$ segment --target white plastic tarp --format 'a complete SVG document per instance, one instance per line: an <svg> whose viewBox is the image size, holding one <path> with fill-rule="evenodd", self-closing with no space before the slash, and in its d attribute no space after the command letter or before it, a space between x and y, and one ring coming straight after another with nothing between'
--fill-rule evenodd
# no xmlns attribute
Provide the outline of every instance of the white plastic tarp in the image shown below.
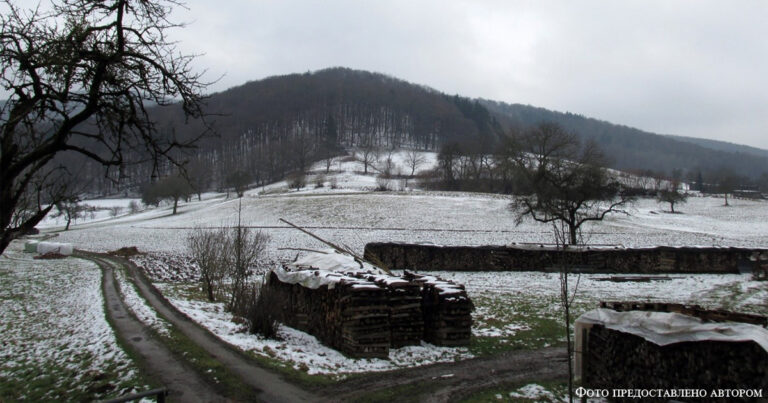
<svg viewBox="0 0 768 403"><path fill-rule="evenodd" d="M24 245L24 252L29 253L33 253L37 252L37 245L38 245L40 241L38 240L27 240Z"/></svg>
<svg viewBox="0 0 768 403"><path fill-rule="evenodd" d="M369 282L344 275L343 272L361 272L381 274L382 272L374 267L364 263L362 269L358 262L351 256L339 253L333 250L326 250L308 254L286 266L287 270L281 267L277 267L273 271L283 283L298 284L311 289L316 289L326 284L331 289L342 279L359 287L365 287L378 288Z"/></svg>
<svg viewBox="0 0 768 403"><path fill-rule="evenodd" d="M576 377L581 377L581 355L584 341L582 335L584 329L589 329L596 324L614 330L638 336L657 345L662 346L680 342L701 341L705 340L735 342L754 341L768 352L768 329L752 324L733 322L705 322L698 318L677 313L645 311L630 311L620 312L609 309L595 309L580 316L575 323L575 353Z"/></svg>

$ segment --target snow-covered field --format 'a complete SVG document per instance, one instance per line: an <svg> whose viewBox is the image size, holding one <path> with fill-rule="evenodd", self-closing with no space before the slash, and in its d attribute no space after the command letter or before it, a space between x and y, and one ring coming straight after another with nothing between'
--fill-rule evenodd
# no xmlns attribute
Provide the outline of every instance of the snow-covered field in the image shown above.
<svg viewBox="0 0 768 403"><path fill-rule="evenodd" d="M137 387L145 389L133 362L119 346L111 328L105 318L104 303L101 291L101 272L93 263L73 258L61 260L33 260L31 255L21 253L21 243L13 243L0 258L0 333L2 340L0 351L0 400L63 401L100 399L131 393Z"/></svg>
<svg viewBox="0 0 768 403"><path fill-rule="evenodd" d="M107 251L130 245L163 256L160 281L164 291L175 305L226 341L259 355L274 357L311 374L338 374L389 369L438 361L454 360L507 348L535 348L558 343L563 337L558 300L558 275L543 273L436 273L442 277L465 284L477 307L473 332L476 343L469 349L441 349L428 345L394 350L389 360L351 360L319 344L312 336L284 327L281 341L270 341L245 333L220 306L188 298L176 292L178 284L189 286L189 275L174 276L174 262L187 267L186 238L194 227L218 227L235 223L240 209L243 223L257 228L271 236L264 268L278 260L295 258L297 251L278 248L324 249L325 245L277 221L280 217L306 228L326 239L361 253L366 243L386 241L421 242L450 245L479 245L553 241L551 227L527 219L516 227L514 213L508 209L512 198L502 195L411 190L392 192L375 192L376 176L359 174L364 169L358 161L345 161L331 166L332 174L324 175L322 188L314 186L326 168L321 164L315 165L304 189L296 191L283 182L248 191L242 199L228 199L222 194L207 194L204 200L181 204L177 215L172 215L169 206L73 226L69 231L59 233L57 241L72 242L81 249ZM723 207L721 198L693 197L677 208L682 214L666 214L667 206L650 199L640 199L630 207L627 214L610 214L605 221L585 226L585 241L594 244L618 244L630 247L678 245L768 247L768 202L731 199L731 207ZM600 300L663 300L768 314L768 286L753 282L746 275L679 275L670 280L645 283L617 283L598 281L598 275L582 275L574 311L577 315L595 307ZM394 156L399 165L403 156Z"/></svg>

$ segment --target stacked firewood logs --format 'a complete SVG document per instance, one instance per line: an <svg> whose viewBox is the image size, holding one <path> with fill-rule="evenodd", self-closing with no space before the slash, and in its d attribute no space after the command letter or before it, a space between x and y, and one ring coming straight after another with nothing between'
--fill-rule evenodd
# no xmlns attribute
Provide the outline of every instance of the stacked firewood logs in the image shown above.
<svg viewBox="0 0 768 403"><path fill-rule="evenodd" d="M422 301L421 306L424 319L424 340L435 345L446 346L466 346L470 343L473 305L466 293L464 286L432 276L419 275L406 271L403 278L420 285L422 289Z"/></svg>
<svg viewBox="0 0 768 403"><path fill-rule="evenodd" d="M768 390L768 354L754 341L736 342L702 341L677 343L664 346L659 346L640 337L596 325L589 330L588 345L584 352L586 360L581 384L590 389L648 389L659 390L687 389L702 390L709 394L715 390L743 389ZM708 401L731 401L743 399L725 399L702 395ZM654 398L648 397L641 400L667 402L670 398ZM637 398L614 398L615 401L636 402Z"/></svg>
<svg viewBox="0 0 768 403"><path fill-rule="evenodd" d="M322 342L352 357L384 358L388 356L390 342L389 313L387 291L373 284L361 282L349 283L342 280L331 289L326 285L313 289L300 285L281 282L275 274L271 272L268 284L272 291L279 293L282 306L277 307L279 320L287 325L314 335Z"/></svg>
<svg viewBox="0 0 768 403"><path fill-rule="evenodd" d="M406 272L402 278L370 272L338 272L338 279L331 284L324 284L314 288L297 283L283 282L275 272L271 272L267 285L276 301L274 305L277 320L287 325L314 335L323 343L352 357L367 358L388 358L389 347L396 348L420 344L422 340L441 346L467 346L470 340L472 304L462 286L430 276L422 276Z"/></svg>
<svg viewBox="0 0 768 403"><path fill-rule="evenodd" d="M355 274L355 276L373 282L386 290L389 310L390 344L391 348L398 348L410 345L419 345L424 333L424 320L421 305L421 284L411 282L404 279L391 276L367 274Z"/></svg>

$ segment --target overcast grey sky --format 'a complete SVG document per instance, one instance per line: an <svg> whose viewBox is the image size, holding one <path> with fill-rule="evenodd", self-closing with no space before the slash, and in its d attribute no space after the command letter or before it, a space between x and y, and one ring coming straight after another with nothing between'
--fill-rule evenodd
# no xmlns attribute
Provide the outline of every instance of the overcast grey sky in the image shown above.
<svg viewBox="0 0 768 403"><path fill-rule="evenodd" d="M717 139L768 149L768 1L724 0L561 1L469 0L322 0L187 0L187 9L176 8L173 19L190 24L172 33L183 52L201 54L196 64L212 79L223 76L209 91L217 91L266 77L340 66L383 73L447 93L538 106L560 111L576 113L658 133ZM19 0L23 4L35 4L39 0Z"/></svg>
<svg viewBox="0 0 768 403"><path fill-rule="evenodd" d="M367 1L359 0L337 1L226 1L194 0L187 2L189 10L176 12L178 17L192 24L175 34L186 51L204 53L198 62L210 71L209 77L226 75L211 89L215 91L269 76L341 66L384 73L445 92L573 112L658 133L719 139L768 149L768 1L506 1Z"/></svg>

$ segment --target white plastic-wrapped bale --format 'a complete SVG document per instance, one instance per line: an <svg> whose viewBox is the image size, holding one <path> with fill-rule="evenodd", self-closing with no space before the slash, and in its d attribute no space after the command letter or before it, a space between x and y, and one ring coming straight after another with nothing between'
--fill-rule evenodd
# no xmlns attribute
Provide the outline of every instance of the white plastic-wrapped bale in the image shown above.
<svg viewBox="0 0 768 403"><path fill-rule="evenodd" d="M66 256L72 255L74 249L72 243L65 243L43 242L38 242L37 245L37 253L41 254L45 254L54 253Z"/></svg>
<svg viewBox="0 0 768 403"><path fill-rule="evenodd" d="M40 242L39 240L27 240L24 245L24 252L27 253L36 253L37 251L37 247Z"/></svg>

